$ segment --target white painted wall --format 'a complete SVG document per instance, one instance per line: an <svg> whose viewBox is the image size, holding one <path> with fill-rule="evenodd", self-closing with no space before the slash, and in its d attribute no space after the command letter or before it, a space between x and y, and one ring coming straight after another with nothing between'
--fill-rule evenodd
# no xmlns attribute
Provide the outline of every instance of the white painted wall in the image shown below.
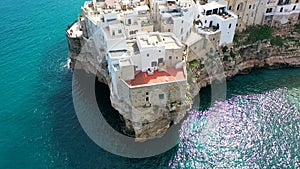
<svg viewBox="0 0 300 169"><path fill-rule="evenodd" d="M235 34L236 26L238 19L236 15L233 12L226 10L229 14L233 16L233 17L225 19L221 17L218 15L208 15L210 16L201 15L201 5L197 4L195 8L194 18L201 21L203 26L205 27L209 27L212 20L212 25L216 27L219 23L219 28L221 31L219 46L226 44L229 44L233 42L234 34ZM206 39L208 36L207 34Z"/></svg>
<svg viewBox="0 0 300 169"><path fill-rule="evenodd" d="M279 13L281 13L280 11L282 7L283 10L282 11L283 14L285 12L292 12L295 5L296 7L295 11L300 10L300 3L296 3L298 4L293 4L283 5L279 5L275 8L274 12Z"/></svg>
<svg viewBox="0 0 300 169"><path fill-rule="evenodd" d="M148 68L152 67L152 62L156 61L158 66L158 58L165 58L165 50L163 46L158 46L156 47L149 47L141 49L140 53L141 63L142 64L138 65L142 71L147 71Z"/></svg>

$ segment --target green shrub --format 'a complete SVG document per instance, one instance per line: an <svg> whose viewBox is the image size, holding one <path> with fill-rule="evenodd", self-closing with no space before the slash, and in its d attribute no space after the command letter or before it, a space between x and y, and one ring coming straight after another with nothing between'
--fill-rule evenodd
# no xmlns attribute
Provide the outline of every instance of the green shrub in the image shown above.
<svg viewBox="0 0 300 169"><path fill-rule="evenodd" d="M223 59L224 62L229 60L229 56L227 55L225 55Z"/></svg>
<svg viewBox="0 0 300 169"><path fill-rule="evenodd" d="M249 33L248 42L249 44L254 43L260 40L269 39L273 36L272 35L273 29L271 27L267 26L251 26L246 29L247 34L248 33Z"/></svg>
<svg viewBox="0 0 300 169"><path fill-rule="evenodd" d="M225 45L222 49L223 54L224 53L228 51L228 47L226 46Z"/></svg>
<svg viewBox="0 0 300 169"><path fill-rule="evenodd" d="M280 46L281 48L284 44L284 39L279 36L275 36L277 37L273 37L270 42L272 44L270 45L276 46Z"/></svg>
<svg viewBox="0 0 300 169"><path fill-rule="evenodd" d="M236 55L231 49L230 54L230 56L234 59Z"/></svg>
<svg viewBox="0 0 300 169"><path fill-rule="evenodd" d="M196 60L194 60L188 63L190 69L192 69L196 67L198 63L198 61Z"/></svg>

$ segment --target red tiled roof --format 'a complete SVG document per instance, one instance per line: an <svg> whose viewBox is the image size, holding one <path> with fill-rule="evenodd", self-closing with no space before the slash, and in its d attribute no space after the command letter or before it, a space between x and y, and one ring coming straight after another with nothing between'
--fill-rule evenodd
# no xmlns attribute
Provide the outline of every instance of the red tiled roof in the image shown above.
<svg viewBox="0 0 300 169"><path fill-rule="evenodd" d="M140 72L135 75L135 79L127 83L129 84L127 85L134 86L149 84L156 84L168 82L174 82L180 80L184 80L186 79L184 74L183 69L180 69L170 68L165 71L159 71L155 70L153 75L148 75L148 73L146 72Z"/></svg>

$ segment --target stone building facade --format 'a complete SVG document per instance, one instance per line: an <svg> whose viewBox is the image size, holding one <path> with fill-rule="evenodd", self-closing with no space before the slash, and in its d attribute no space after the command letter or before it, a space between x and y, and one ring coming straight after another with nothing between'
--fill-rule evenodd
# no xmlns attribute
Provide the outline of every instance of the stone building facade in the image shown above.
<svg viewBox="0 0 300 169"><path fill-rule="evenodd" d="M253 25L264 25L280 27L285 25L297 23L300 11L300 7L299 0L226 0L228 3L228 9L233 11L238 17L237 30L242 31L248 26Z"/></svg>

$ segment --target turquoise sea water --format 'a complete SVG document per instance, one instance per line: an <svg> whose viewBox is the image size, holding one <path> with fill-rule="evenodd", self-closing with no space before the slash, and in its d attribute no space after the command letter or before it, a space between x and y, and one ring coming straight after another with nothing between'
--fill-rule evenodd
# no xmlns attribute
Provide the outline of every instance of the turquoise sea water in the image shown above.
<svg viewBox="0 0 300 169"><path fill-rule="evenodd" d="M65 28L75 20L84 0L56 1L23 1L17 0L12 2L4 0L0 2L1 19L0 40L0 76L1 80L0 89L0 168L95 168L161 168L168 167L169 161L176 155L177 147L159 156L143 159L130 159L117 156L103 150L93 143L82 130L77 120L73 107L71 93L72 73L66 69L68 54L67 42L65 36ZM281 87L300 87L300 69L285 69L283 70L256 70L251 75L239 76L228 82L229 97L240 94L259 93ZM103 96L103 100L108 99L108 90L103 86L99 86L103 88L99 94ZM203 96L209 93L209 88L203 90ZM205 104L206 96L202 98Z"/></svg>

